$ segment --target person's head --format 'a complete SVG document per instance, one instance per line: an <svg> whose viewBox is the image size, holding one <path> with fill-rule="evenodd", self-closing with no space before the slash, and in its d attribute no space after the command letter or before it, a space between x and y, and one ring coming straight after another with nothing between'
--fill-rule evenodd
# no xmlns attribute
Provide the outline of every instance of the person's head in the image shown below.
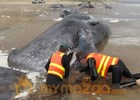
<svg viewBox="0 0 140 100"><path fill-rule="evenodd" d="M60 45L59 50L60 51L64 53L66 53L68 50L68 45L64 44L62 45Z"/></svg>
<svg viewBox="0 0 140 100"><path fill-rule="evenodd" d="M76 56L77 60L83 64L87 63L86 62L87 53L86 53L82 51L81 51L77 53Z"/></svg>

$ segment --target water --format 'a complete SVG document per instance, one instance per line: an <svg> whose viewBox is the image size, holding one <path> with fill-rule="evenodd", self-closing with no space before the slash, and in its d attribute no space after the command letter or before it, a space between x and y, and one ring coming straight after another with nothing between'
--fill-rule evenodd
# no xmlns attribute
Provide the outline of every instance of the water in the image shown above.
<svg viewBox="0 0 140 100"><path fill-rule="evenodd" d="M114 56L118 57L123 60L125 64L132 73L139 73L140 71L140 60L139 62L140 56L140 25L140 1L137 0L137 2L132 0L131 1L123 2L119 2L115 4L111 5L113 6L113 9L110 10L104 9L99 5L97 6L98 8L94 10L93 16L94 16L97 18L103 18L110 21L111 25L112 33L112 35L109 41L109 42L105 48L102 53L106 53L105 54ZM136 99L134 100L139 100L140 87L133 87L127 89L125 94L116 95L118 94L104 95L86 96L80 96L70 97L70 99L75 100L75 98L78 99L84 99L88 98L88 100L92 100L94 98L98 99L99 96L100 100L122 100L126 99L127 100L131 100L134 98Z"/></svg>
<svg viewBox="0 0 140 100"><path fill-rule="evenodd" d="M140 25L139 27L140 21L140 6L135 6L135 4L129 4L129 5L125 3L125 4L120 3L114 7L111 12L113 12L110 14L105 16L105 17L113 19L120 21L116 23L111 23L112 33L113 33L109 42L109 43L105 49L104 52L109 53L112 55L118 56L126 63L129 68L133 71L137 70L137 72L140 71L138 68L139 68L140 64L138 58L139 60L140 55L139 51L140 47L140 29L139 31ZM140 5L140 4L138 4L136 5ZM109 46L109 50L108 48ZM132 67L133 65L133 69Z"/></svg>
<svg viewBox="0 0 140 100"><path fill-rule="evenodd" d="M105 10L105 17L108 18L116 20L118 20L118 22L111 23L112 33L113 33L110 40L108 44L104 50L103 53L110 54L108 55L116 56L123 60L126 65L131 72L134 73L140 72L140 60L139 62L140 56L140 33L140 25L139 27L140 21L140 1L138 0L124 0L126 1L122 0L122 2L117 4L116 5L111 11L111 13L107 11L107 13ZM134 88L127 89L126 94L120 95L113 95L103 96L104 100L112 100L109 98L113 98L113 100L123 100L125 99L130 100L134 98L137 100L139 100L139 95L140 91L139 88L135 87L132 87Z"/></svg>
<svg viewBox="0 0 140 100"><path fill-rule="evenodd" d="M122 3L126 3L135 4L140 3L140 1L138 0L117 0Z"/></svg>

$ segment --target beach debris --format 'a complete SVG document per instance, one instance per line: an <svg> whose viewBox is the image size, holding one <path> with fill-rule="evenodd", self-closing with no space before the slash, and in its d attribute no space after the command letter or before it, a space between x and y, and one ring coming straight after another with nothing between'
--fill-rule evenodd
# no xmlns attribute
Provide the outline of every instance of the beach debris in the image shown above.
<svg viewBox="0 0 140 100"><path fill-rule="evenodd" d="M64 5L62 4L53 4L48 7L50 8L64 8Z"/></svg>
<svg viewBox="0 0 140 100"><path fill-rule="evenodd" d="M103 100L99 97L96 97L97 100Z"/></svg>
<svg viewBox="0 0 140 100"><path fill-rule="evenodd" d="M118 23L120 21L118 20L110 20L110 23Z"/></svg>

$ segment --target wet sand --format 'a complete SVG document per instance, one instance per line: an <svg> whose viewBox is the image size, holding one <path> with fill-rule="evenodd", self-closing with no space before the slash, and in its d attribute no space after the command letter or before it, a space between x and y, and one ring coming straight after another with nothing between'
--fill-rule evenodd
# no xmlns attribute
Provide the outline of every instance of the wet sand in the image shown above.
<svg viewBox="0 0 140 100"><path fill-rule="evenodd" d="M55 22L51 19L56 18L59 16L54 17L51 15L56 15L47 11L47 5L41 5L24 4L26 5L18 4L5 4L1 6L0 5L1 11L0 9L1 17L0 34L0 49L3 50L10 50L10 48L17 48L22 47L29 43L30 42L42 33L49 27L55 23Z"/></svg>
<svg viewBox="0 0 140 100"><path fill-rule="evenodd" d="M0 28L0 50L6 51L10 52L12 48L19 48L24 46L31 42L34 39L41 34L52 25L57 22L53 20L57 18L58 18L60 13L61 9L49 9L49 4L32 4L29 2L22 3L22 4L18 2L19 3L0 3L0 23L1 21ZM139 24L140 24L139 10L138 6L131 6L118 3L114 3L111 5L114 9L105 9L101 4L97 4L95 9L90 12L94 17L98 18L102 18L110 21L112 31L112 35L109 42L103 51L103 53L114 56L116 56L123 60L128 68L130 69L132 73L135 73L140 72L140 64L139 60L140 56L139 50L140 52L140 28ZM94 100L92 99L101 100L113 100L119 100L117 99L122 100L126 99L129 100L136 99L134 100L139 100L139 98L140 88L136 87L132 87L132 88L127 89L126 94L118 95L114 94L106 95L99 94L101 95L67 95L68 99L73 100L81 99L82 100ZM50 98L51 99L56 99L60 96L56 97L58 96ZM83 12L87 12L86 8ZM69 4L66 1L65 4ZM64 6L68 6L70 5L66 5Z"/></svg>

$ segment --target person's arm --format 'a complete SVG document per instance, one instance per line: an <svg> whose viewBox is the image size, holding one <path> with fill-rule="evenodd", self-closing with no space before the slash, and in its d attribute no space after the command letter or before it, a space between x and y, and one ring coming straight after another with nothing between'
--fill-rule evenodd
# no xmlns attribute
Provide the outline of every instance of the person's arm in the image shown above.
<svg viewBox="0 0 140 100"><path fill-rule="evenodd" d="M50 61L51 58L50 58L45 66L46 71L48 71L49 67Z"/></svg>
<svg viewBox="0 0 140 100"><path fill-rule="evenodd" d="M96 62L95 59L92 58L88 59L87 63L88 63L87 69L88 67L89 69L89 70L91 77L92 82L93 81L97 79L98 78L98 74L97 71L95 64L96 66Z"/></svg>
<svg viewBox="0 0 140 100"><path fill-rule="evenodd" d="M64 55L62 59L62 64L65 69L65 73L64 78L67 78L69 76L70 68L70 60L68 56L66 55Z"/></svg>

